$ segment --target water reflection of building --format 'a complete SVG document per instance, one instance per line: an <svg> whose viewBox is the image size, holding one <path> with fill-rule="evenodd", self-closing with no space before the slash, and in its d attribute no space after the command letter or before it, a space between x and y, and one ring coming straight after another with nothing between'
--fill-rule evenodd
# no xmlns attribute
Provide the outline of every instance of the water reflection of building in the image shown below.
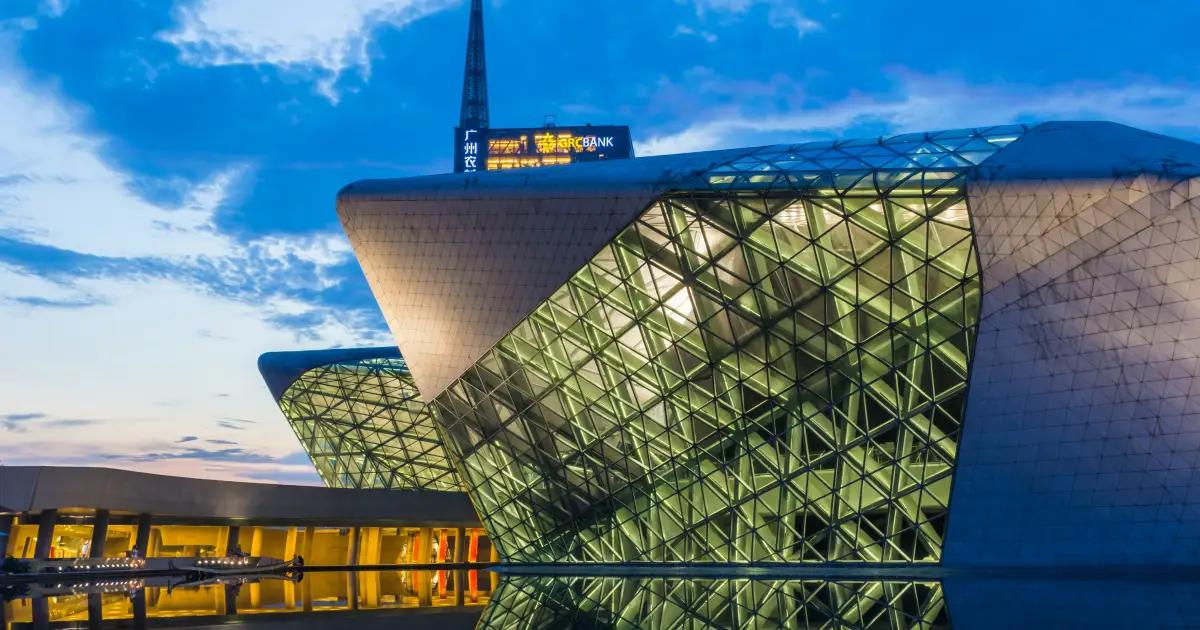
<svg viewBox="0 0 1200 630"><path fill-rule="evenodd" d="M302 580L270 579L238 584L219 584L174 588L136 584L127 590L80 588L80 592L12 600L1 605L0 630L20 630L56 622L105 621L174 619L172 627L221 625L265 617L303 618L305 628L315 621L302 613L361 612L384 613L403 610L439 611L450 614L440 618L441 629L472 627L491 597L496 576L488 571L412 571L324 572L306 573ZM353 626L358 627L360 619L356 617Z"/></svg>
<svg viewBox="0 0 1200 630"><path fill-rule="evenodd" d="M941 582L935 581L898 581L795 579L763 580L733 579L577 577L512 576L503 580L479 625L479 630L506 630L522 628L617 628L657 630L668 628L712 627L736 630L766 628L839 628L845 630L933 630L951 627Z"/></svg>
<svg viewBox="0 0 1200 630"><path fill-rule="evenodd" d="M97 468L3 467L0 480L0 530L4 554L20 558L118 558L135 547L149 558L223 556L239 547L250 555L287 559L301 554L309 565L374 565L489 561L493 556L492 546L465 494L459 492L358 490L209 481Z"/></svg>

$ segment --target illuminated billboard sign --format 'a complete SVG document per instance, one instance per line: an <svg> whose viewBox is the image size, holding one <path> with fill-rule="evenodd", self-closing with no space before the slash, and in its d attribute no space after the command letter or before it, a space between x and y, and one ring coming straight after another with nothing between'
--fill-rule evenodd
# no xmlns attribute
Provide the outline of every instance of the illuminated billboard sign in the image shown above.
<svg viewBox="0 0 1200 630"><path fill-rule="evenodd" d="M471 129L455 128L455 172L465 172L533 167L634 157L629 128L625 126L584 126L580 127L553 127L510 129Z"/></svg>

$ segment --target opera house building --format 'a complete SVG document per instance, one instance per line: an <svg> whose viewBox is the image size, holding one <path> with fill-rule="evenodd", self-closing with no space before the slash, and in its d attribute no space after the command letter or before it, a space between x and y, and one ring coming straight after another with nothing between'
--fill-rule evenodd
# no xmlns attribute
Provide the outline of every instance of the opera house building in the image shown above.
<svg viewBox="0 0 1200 630"><path fill-rule="evenodd" d="M1200 564L1200 145L1110 123L1065 122L934 132L579 164L562 167L357 182L340 192L336 210L399 347L264 356L263 371L285 414L328 486L466 491L503 563L832 563L991 566Z"/></svg>

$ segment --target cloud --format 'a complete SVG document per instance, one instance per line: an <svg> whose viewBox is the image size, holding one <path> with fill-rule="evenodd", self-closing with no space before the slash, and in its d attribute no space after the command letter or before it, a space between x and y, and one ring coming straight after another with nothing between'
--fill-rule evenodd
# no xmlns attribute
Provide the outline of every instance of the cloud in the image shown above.
<svg viewBox="0 0 1200 630"><path fill-rule="evenodd" d="M369 78L370 64L368 48L376 29L382 26L401 28L422 17L459 4L459 0L253 0L190 0L176 5L176 26L158 34L158 38L177 46L182 63L199 66L254 65L266 64L309 75L317 83L318 91L335 103L338 97L335 86L342 73L355 67L364 79Z"/></svg>
<svg viewBox="0 0 1200 630"><path fill-rule="evenodd" d="M147 181L135 174L117 169L102 158L110 139L89 129L88 114L50 88L32 82L16 64L7 38L0 37L0 220L0 354L21 360L0 362L0 400L36 402L37 408L6 408L9 415L45 414L36 420L0 419L5 453L20 453L21 462L113 465L158 473L211 478L240 478L238 470L261 476L282 468L268 458L285 456L296 447L295 438L256 372L256 356L269 350L386 344L390 339L371 310L344 309L323 298L355 264L344 236L338 232L238 239L217 229L216 214L239 204L253 163L229 163L201 181L170 181L182 193L172 202L151 201L138 193ZM216 471L205 457L137 458L141 453L175 454L179 425L200 437L227 428L237 426L246 452L264 456Z"/></svg>
<svg viewBox="0 0 1200 630"><path fill-rule="evenodd" d="M16 413L0 415L0 428L9 431L23 433L34 427L47 428L55 428L78 427L96 424L97 420L75 419L52 419L46 413L35 412L33 413Z"/></svg>
<svg viewBox="0 0 1200 630"><path fill-rule="evenodd" d="M192 442L198 440L198 436L185 436L174 442L177 444Z"/></svg>
<svg viewBox="0 0 1200 630"><path fill-rule="evenodd" d="M237 445L238 443L234 441L219 439L208 439L204 441L209 444L218 445Z"/></svg>
<svg viewBox="0 0 1200 630"><path fill-rule="evenodd" d="M61 427L65 428L70 427L80 427L98 424L101 421L86 419L57 419L41 423L41 426L52 427Z"/></svg>
<svg viewBox="0 0 1200 630"><path fill-rule="evenodd" d="M0 427L7 431L18 432L23 432L26 430L24 423L34 420L45 418L47 414L41 413L10 413L12 414L0 415Z"/></svg>
<svg viewBox="0 0 1200 630"><path fill-rule="evenodd" d="M255 471L251 470L244 473L247 478L254 480L261 480L284 484L318 486L324 485L311 465L304 467L298 467L294 470L283 471L279 470Z"/></svg>
<svg viewBox="0 0 1200 630"><path fill-rule="evenodd" d="M0 419L13 422L20 422L37 419L45 418L47 414L39 413L22 413L18 414L8 414L0 417Z"/></svg>
<svg viewBox="0 0 1200 630"><path fill-rule="evenodd" d="M219 421L215 424L219 427L232 430L245 431L246 427L231 422L225 421Z"/></svg>
<svg viewBox="0 0 1200 630"><path fill-rule="evenodd" d="M138 462L147 462L173 460L194 460L247 463L269 463L278 461L279 458L241 448L231 448L215 450L191 447L179 451L148 453L136 456L114 456L113 459L125 459Z"/></svg>
<svg viewBox="0 0 1200 630"><path fill-rule="evenodd" d="M836 103L821 103L801 95L784 111L764 110L758 95L712 111L699 113L693 117L700 120L681 130L657 135L637 143L637 155L656 155L823 138L833 136L935 130L1059 119L1090 119L1109 120L1150 130L1200 138L1200 85L1164 84L1148 79L1132 79L1117 85L1078 82L1045 87L1000 83L976 85L952 78L921 76L899 71L896 93L885 96L857 94Z"/></svg>
<svg viewBox="0 0 1200 630"><path fill-rule="evenodd" d="M716 42L718 38L715 34L705 31L698 31L683 24L677 26L671 37L676 37L690 35L700 37L710 43Z"/></svg>
<svg viewBox="0 0 1200 630"><path fill-rule="evenodd" d="M47 15L50 17L61 17L70 6L72 0L43 0L41 4L39 12Z"/></svg>
<svg viewBox="0 0 1200 630"><path fill-rule="evenodd" d="M103 299L66 299L60 300L36 296L15 296L17 297L4 298L12 302L29 306L51 308L84 308L102 303Z"/></svg>
<svg viewBox="0 0 1200 630"><path fill-rule="evenodd" d="M23 441L20 449L4 450L2 464L8 466L39 466L111 467L163 474L227 481L257 481L311 485L321 485L321 481L310 462L305 457L302 462L289 447L276 454L267 453L260 449L217 449L180 448L159 439L126 439L117 444L102 445L57 439Z"/></svg>
<svg viewBox="0 0 1200 630"><path fill-rule="evenodd" d="M800 8L801 0L689 0L695 7L698 17L703 18L709 14L723 15L738 18L757 7L762 7L766 9L769 23L776 28L794 28L799 36L822 29L822 24L808 17Z"/></svg>

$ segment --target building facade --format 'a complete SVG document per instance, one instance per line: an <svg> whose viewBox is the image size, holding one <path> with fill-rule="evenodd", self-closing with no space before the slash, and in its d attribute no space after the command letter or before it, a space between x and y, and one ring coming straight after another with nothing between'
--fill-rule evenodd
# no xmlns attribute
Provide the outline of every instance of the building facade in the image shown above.
<svg viewBox="0 0 1200 630"><path fill-rule="evenodd" d="M0 553L17 558L43 560L124 558L131 550L148 559L223 557L239 549L252 556L288 560L299 554L311 566L426 564L453 562L487 562L492 555L491 545L468 498L460 492L402 491L379 489L345 489L201 480L102 468L47 467L1 467L0 480Z"/></svg>
<svg viewBox="0 0 1200 630"><path fill-rule="evenodd" d="M395 347L266 353L259 358L259 369L277 403L325 484L335 488L383 488L405 490L460 491L461 486L439 438L434 420L411 378L407 364Z"/></svg>
<svg viewBox="0 0 1200 630"><path fill-rule="evenodd" d="M1198 353L1200 230L1200 146L1110 123L1045 123L659 157L531 171L357 182L339 194L338 213L424 399L431 401L443 438L504 561L516 563L634 562L681 563L1194 564L1200 562L1200 402L1191 400Z"/></svg>

